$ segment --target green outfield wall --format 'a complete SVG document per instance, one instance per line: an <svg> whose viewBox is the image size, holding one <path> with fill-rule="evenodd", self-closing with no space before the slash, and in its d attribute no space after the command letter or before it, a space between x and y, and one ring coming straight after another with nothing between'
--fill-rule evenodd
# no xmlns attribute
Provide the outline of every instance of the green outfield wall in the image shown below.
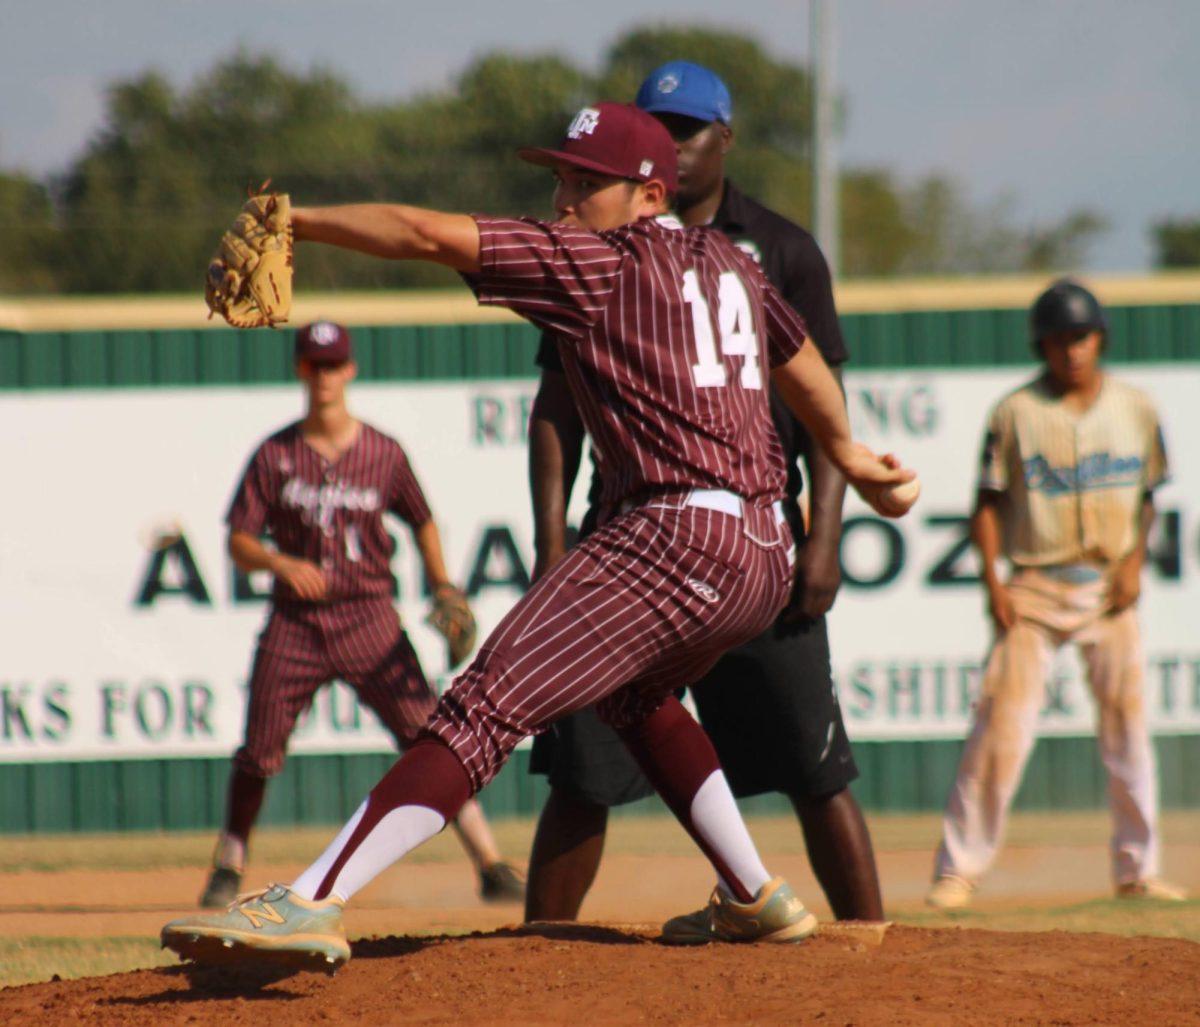
<svg viewBox="0 0 1200 1027"><path fill-rule="evenodd" d="M230 762L226 759L180 759L0 765L0 829L1 833L84 832L205 829L220 826ZM275 826L342 823L395 759L386 753L337 756L293 756L270 788L260 823ZM861 776L852 788L866 810L883 812L940 811L954 773L962 743L949 741L857 742L854 749ZM1016 801L1018 810L1077 810L1103 807L1105 783L1093 738L1051 738L1038 742ZM1200 736L1164 736L1156 739L1164 809L1200 809ZM527 774L528 750L519 750L480 798L490 817L536 815L547 793L545 779ZM762 796L742 803L747 812L784 813L790 809L781 796ZM618 815L639 815L666 811L656 797L617 810Z"/></svg>
<svg viewBox="0 0 1200 1027"><path fill-rule="evenodd" d="M0 392L183 388L286 382L291 379L290 332L187 328L166 330L34 331L0 330ZM0 763L0 833L209 828L221 820L229 762L222 758ZM845 314L842 320L855 369L1013 366L1030 362L1023 309L957 309ZM362 381L434 381L531 377L538 334L524 323L364 326L354 329ZM960 740L861 741L854 747L862 775L854 789L867 809L894 811L936 810L942 806L961 748ZM341 822L392 760L386 754L293 757L269 791L263 822L276 825ZM1117 363L1200 363L1200 303L1111 306L1110 361ZM1023 809L1076 809L1104 804L1105 785L1094 738L1057 737L1040 740L1016 804ZM1200 735L1184 734L1156 738L1165 808L1200 808ZM527 775L527 752L522 749L482 796L494 817L535 813L544 794L544 781ZM753 801L758 810L783 810L773 798ZM646 802L630 809L634 813L658 807Z"/></svg>
<svg viewBox="0 0 1200 1027"><path fill-rule="evenodd" d="M217 386L291 381L291 335L282 331L203 328L199 329L20 332L0 329L0 389L40 389ZM1030 362L1025 313L1020 309L847 313L841 318L856 368L903 368L1009 366ZM361 380L379 381L530 377L538 333L523 322L510 323L418 326L357 326L354 331ZM1109 358L1115 362L1166 362L1200 360L1200 303L1112 307Z"/></svg>

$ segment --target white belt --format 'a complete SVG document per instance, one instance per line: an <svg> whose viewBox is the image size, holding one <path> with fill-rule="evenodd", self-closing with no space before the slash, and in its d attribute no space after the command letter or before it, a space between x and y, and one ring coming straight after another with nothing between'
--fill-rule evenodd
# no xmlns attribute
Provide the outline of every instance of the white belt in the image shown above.
<svg viewBox="0 0 1200 1027"><path fill-rule="evenodd" d="M728 514L737 518L742 518L742 497L730 491L717 489L694 489L684 500L683 505L708 509Z"/></svg>
<svg viewBox="0 0 1200 1027"><path fill-rule="evenodd" d="M724 513L737 518L742 518L744 498L728 490L716 489L693 489L682 501L680 505L702 508ZM777 501L771 505L777 522L783 524L784 518L782 502ZM672 504L651 503L646 505L664 507Z"/></svg>

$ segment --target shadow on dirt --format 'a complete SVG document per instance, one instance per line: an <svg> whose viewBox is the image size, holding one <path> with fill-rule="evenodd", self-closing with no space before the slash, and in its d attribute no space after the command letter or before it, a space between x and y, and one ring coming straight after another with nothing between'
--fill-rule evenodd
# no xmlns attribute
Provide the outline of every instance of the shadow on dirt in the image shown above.
<svg viewBox="0 0 1200 1027"><path fill-rule="evenodd" d="M352 943L353 959L376 959L402 957L434 945L449 945L466 940L497 941L532 938L610 945L636 945L653 944L652 940L629 931L600 925L547 921L460 935L400 936L377 937L359 940Z"/></svg>
<svg viewBox="0 0 1200 1027"><path fill-rule="evenodd" d="M238 998L250 1001L292 1001L306 997L302 994L283 989L264 990L277 983L310 972L277 965L249 966L223 966L186 964L154 971L158 975L173 980L184 977L190 986L185 990L173 987L151 994L136 996L116 996L100 999L98 1004L112 1006L141 1006L172 1005Z"/></svg>
<svg viewBox="0 0 1200 1027"><path fill-rule="evenodd" d="M155 993L136 996L115 996L99 1000L99 1004L108 1006L151 1007L236 999L250 1001L289 1002L308 997L307 989L299 992L272 986L311 973L326 976L321 971L269 962L254 964L239 961L220 964L190 962L152 972L165 979L167 986ZM626 946L653 945L655 940L632 930L597 925L565 922L541 922L496 930L462 935L401 936L361 939L352 943L352 961L404 958L433 946L449 946L466 941L511 941L534 938L552 941ZM188 988L179 987L179 978L186 979Z"/></svg>
<svg viewBox="0 0 1200 1027"><path fill-rule="evenodd" d="M637 945L652 944L654 939L643 935L638 927L619 928L596 924L569 922L537 921L510 928L506 928L490 932L490 936L500 938L542 937L548 939L612 945Z"/></svg>

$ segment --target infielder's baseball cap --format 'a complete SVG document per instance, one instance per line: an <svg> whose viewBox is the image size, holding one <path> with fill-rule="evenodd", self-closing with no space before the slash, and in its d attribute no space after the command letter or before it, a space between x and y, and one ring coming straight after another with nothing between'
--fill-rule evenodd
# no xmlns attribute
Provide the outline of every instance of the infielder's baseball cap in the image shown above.
<svg viewBox="0 0 1200 1027"><path fill-rule="evenodd" d="M338 365L352 359L353 355L350 334L342 325L327 321L317 321L302 327L296 331L294 351L296 361L305 360L313 364L326 365Z"/></svg>
<svg viewBox="0 0 1200 1027"><path fill-rule="evenodd" d="M609 102L599 102L582 109L574 116L559 149L525 147L518 151L518 156L531 163L552 167L561 163L574 167L640 182L661 181L670 195L677 191L677 157L675 144L668 132L656 119L632 105Z"/></svg>
<svg viewBox="0 0 1200 1027"><path fill-rule="evenodd" d="M640 87L636 97L636 106L651 114L665 113L678 114L706 122L718 121L728 125L732 117L732 105L729 89L721 78L708 68L688 61L679 60L666 63L651 71Z"/></svg>

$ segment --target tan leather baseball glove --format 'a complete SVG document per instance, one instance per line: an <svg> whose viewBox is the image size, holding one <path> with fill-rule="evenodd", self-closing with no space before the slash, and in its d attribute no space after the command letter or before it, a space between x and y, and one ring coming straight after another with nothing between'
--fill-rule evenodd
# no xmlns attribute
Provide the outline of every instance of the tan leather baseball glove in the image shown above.
<svg viewBox="0 0 1200 1027"><path fill-rule="evenodd" d="M454 585L444 584L435 591L432 608L424 620L446 639L448 651L448 669L454 669L470 656L475 646L477 630L476 621L464 593Z"/></svg>
<svg viewBox="0 0 1200 1027"><path fill-rule="evenodd" d="M244 328L272 326L288 320L292 300L293 238L289 195L266 191L269 181L245 203L229 229L224 232L206 274L205 297L211 313L219 314L232 326Z"/></svg>

